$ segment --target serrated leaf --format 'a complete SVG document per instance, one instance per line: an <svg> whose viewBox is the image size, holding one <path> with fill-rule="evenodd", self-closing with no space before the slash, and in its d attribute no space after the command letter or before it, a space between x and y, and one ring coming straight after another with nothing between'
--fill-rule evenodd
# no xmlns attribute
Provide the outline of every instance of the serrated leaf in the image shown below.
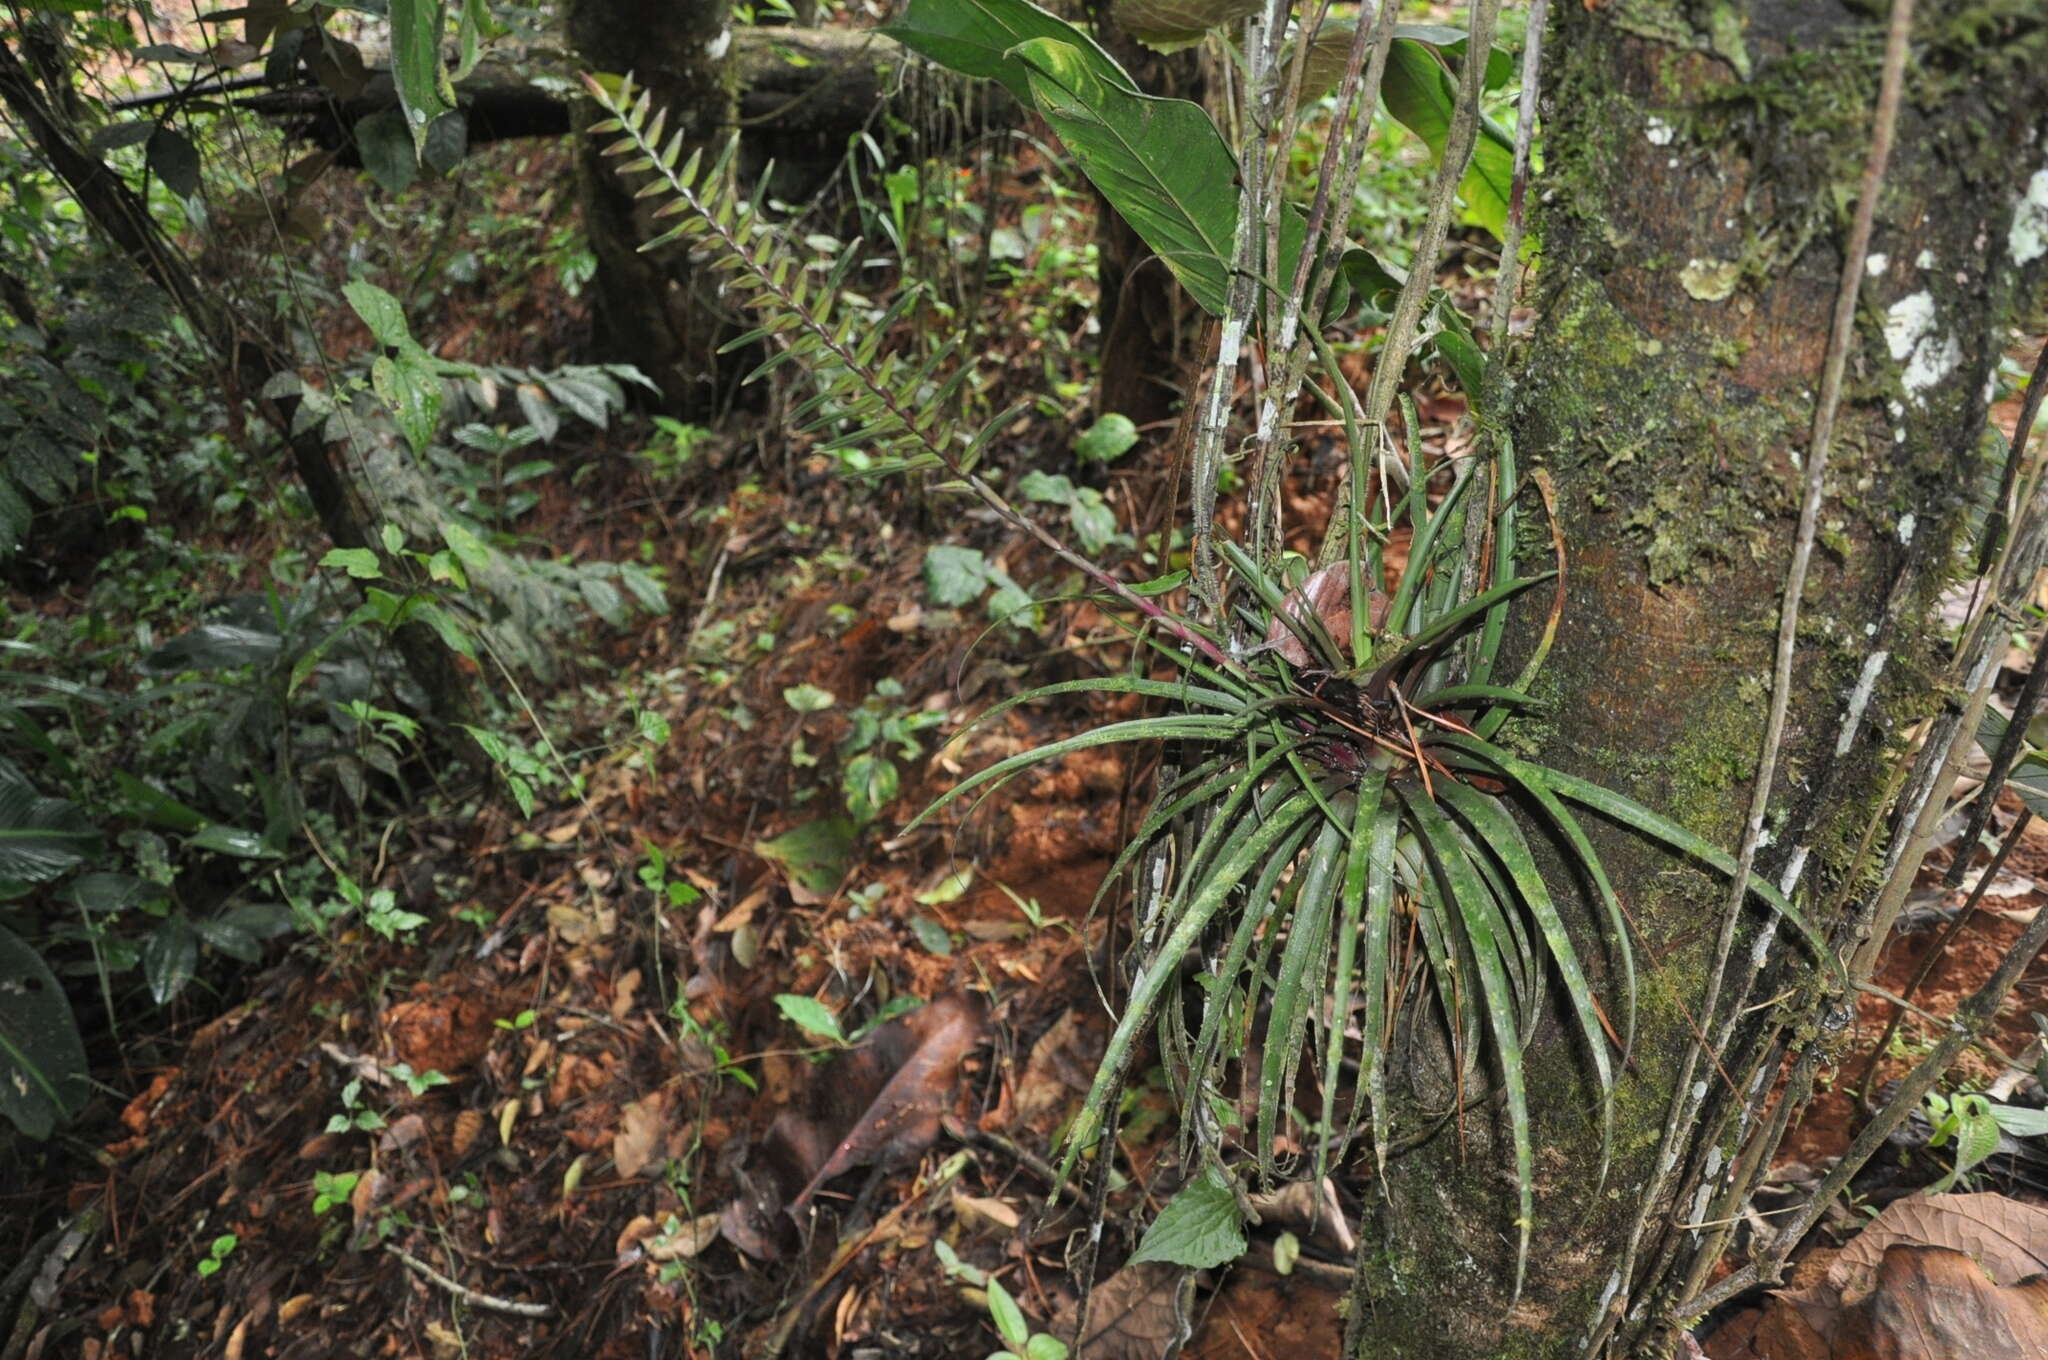
<svg viewBox="0 0 2048 1360"><path fill-rule="evenodd" d="M360 580L377 580L382 578L381 566L375 552L367 548L332 548L318 561L321 567L339 568L347 572L350 577Z"/></svg>
<svg viewBox="0 0 2048 1360"><path fill-rule="evenodd" d="M402 306L394 296L382 288L363 280L352 280L342 285L344 297L380 345L396 348L405 347L411 341Z"/></svg>
<svg viewBox="0 0 2048 1360"><path fill-rule="evenodd" d="M782 696L786 704L797 713L806 714L824 711L833 707L838 702L831 693L813 684L804 683L784 688Z"/></svg>
<svg viewBox="0 0 2048 1360"><path fill-rule="evenodd" d="M1246 1249L1246 1239L1233 1188L1220 1171L1211 1166L1177 1192L1146 1231L1129 1264L1158 1261L1195 1269L1213 1269L1237 1259Z"/></svg>
<svg viewBox="0 0 2048 1360"><path fill-rule="evenodd" d="M756 853L783 866L794 882L819 899L833 892L845 875L856 832L855 824L847 818L829 818L802 825L773 839L757 842L754 847Z"/></svg>
<svg viewBox="0 0 2048 1360"><path fill-rule="evenodd" d="M418 159L415 143L406 126L403 113L397 109L384 109L358 120L353 129L353 136L365 170L380 187L394 195L402 193L417 179Z"/></svg>
<svg viewBox="0 0 2048 1360"><path fill-rule="evenodd" d="M391 412L404 438L416 454L424 452L437 429L445 395L440 377L422 355L404 351L397 358L381 355L372 363L372 388Z"/></svg>

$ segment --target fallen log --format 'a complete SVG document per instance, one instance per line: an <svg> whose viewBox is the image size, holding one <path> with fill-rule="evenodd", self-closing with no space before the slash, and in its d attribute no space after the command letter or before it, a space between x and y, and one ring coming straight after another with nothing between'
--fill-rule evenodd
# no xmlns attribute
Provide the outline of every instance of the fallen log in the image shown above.
<svg viewBox="0 0 2048 1360"><path fill-rule="evenodd" d="M920 82L958 83L954 77L925 65L891 39L873 30L773 26L741 28L733 34L738 126L752 142L786 143L790 152L815 154L821 139L843 152L846 137L873 121L889 96L914 91ZM134 111L215 98L287 124L295 135L334 152L343 165L361 165L354 131L364 119L399 107L389 66L366 64L359 87L346 97L313 80L278 88L262 76L230 77L180 90L155 92L114 102L115 110ZM571 129L568 92L577 72L566 52L537 48L516 56L487 58L455 86L470 146L517 138L561 136ZM772 144L764 149L780 158L781 152Z"/></svg>

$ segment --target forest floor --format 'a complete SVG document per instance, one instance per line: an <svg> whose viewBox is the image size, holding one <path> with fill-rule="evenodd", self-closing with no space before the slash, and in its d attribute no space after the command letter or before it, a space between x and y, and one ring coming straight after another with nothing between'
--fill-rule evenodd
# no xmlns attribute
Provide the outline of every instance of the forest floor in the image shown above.
<svg viewBox="0 0 2048 1360"><path fill-rule="evenodd" d="M568 558L631 559L666 570L672 613L593 638L583 666L528 704L584 789L552 791L531 819L473 792L391 820L365 880L430 921L409 945L362 932L276 956L225 1008L185 1008L153 1037L157 1063L98 1073L126 1102L76 1133L97 1151L40 1191L41 1209L97 1207L97 1230L49 1283L36 1354L428 1357L601 1356L980 1357L1000 1348L984 1282L998 1279L1036 1329L1066 1335L1078 1303L1071 1254L1088 1236L1085 1190L1056 1190L1047 1164L1098 1065L1118 931L1117 899L1091 904L1143 798L1149 768L1119 747L1080 753L907 833L899 828L968 770L1134 709L1068 697L970 721L1027 686L1115 670L1124 636L1086 604L1048 604L1032 628L994 627L979 607L933 604L923 549L948 541L1049 597L1050 560L958 503L911 486L852 484L767 416L742 414L666 480L650 477L622 428L563 451L518 532ZM1177 1271L1121 1264L1174 1183L1175 1143L1163 1077L1141 1066L1124 1109L1122 1182L1110 1195L1087 1353L1102 1360L1155 1360L1188 1317L1191 1358L1336 1355L1361 1174L1347 1172L1321 1213L1301 1186L1266 1199L1247 1254L1176 1296ZM547 271L451 297L426 342L451 358L558 363L585 342L584 308ZM2048 831L2013 857L1990 914L1957 937L1915 1001L1940 1016L1987 975L2048 882ZM1147 431L1136 452L1094 479L1127 533L1155 532L1164 432ZM1857 1124L1843 1071L1794 1133L1783 1160L1819 1167ZM862 750L887 760L900 782L870 823L848 821L843 775ZM1081 381L1072 357L1022 327L999 358L1017 380ZM2048 1007L2048 977L2034 969L2011 999L1993 1042L2018 1054ZM1077 422L1033 415L1004 436L1011 456L1042 458ZM1463 438L1459 400L1433 385L1422 412L1437 451ZM567 193L561 161L527 151L505 185ZM1895 942L1880 983L1903 990L1935 930ZM319 258L337 269L354 217L337 189ZM614 737L628 710L666 721L658 749ZM1938 1159L1919 1156L1866 1200L1937 1180ZM1915 1017L1878 1071L1896 1077L1931 1029ZM1857 1022L1867 1048L1890 1014L1871 996Z"/></svg>

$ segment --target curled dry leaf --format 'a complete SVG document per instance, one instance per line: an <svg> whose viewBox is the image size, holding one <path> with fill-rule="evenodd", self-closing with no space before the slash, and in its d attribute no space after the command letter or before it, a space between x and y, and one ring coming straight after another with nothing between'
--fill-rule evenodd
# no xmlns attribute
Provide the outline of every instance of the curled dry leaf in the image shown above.
<svg viewBox="0 0 2048 1360"><path fill-rule="evenodd" d="M454 1122L452 1134L452 1147L455 1157L459 1159L467 1156L477 1143L488 1123L485 1112L480 1109L465 1109L458 1114Z"/></svg>
<svg viewBox="0 0 2048 1360"><path fill-rule="evenodd" d="M668 1131L667 1102L664 1092L656 1091L621 1108L618 1128L612 1140L612 1156L618 1175L629 1179L637 1176L651 1164L657 1164Z"/></svg>
<svg viewBox="0 0 2048 1360"><path fill-rule="evenodd" d="M651 1260L666 1262L694 1258L720 1237L722 1215L716 1211L678 1223L672 1231L665 1231L648 1239L645 1244L646 1253Z"/></svg>
<svg viewBox="0 0 2048 1360"><path fill-rule="evenodd" d="M1014 1092L1013 1107L1016 1122L1048 1139L1071 1115L1090 1085L1103 1052L1106 1037L1100 1024L1078 1009L1070 1009L1041 1036L1033 1048Z"/></svg>
<svg viewBox="0 0 2048 1360"><path fill-rule="evenodd" d="M1316 570L1283 599L1282 614L1271 621L1264 641L1295 667L1308 667L1314 659L1306 643L1288 621L1288 616L1303 623L1312 618L1318 620L1341 649L1348 646L1352 628L1349 564L1341 562ZM1384 626L1391 599L1378 589L1369 589L1369 626L1376 629Z"/></svg>

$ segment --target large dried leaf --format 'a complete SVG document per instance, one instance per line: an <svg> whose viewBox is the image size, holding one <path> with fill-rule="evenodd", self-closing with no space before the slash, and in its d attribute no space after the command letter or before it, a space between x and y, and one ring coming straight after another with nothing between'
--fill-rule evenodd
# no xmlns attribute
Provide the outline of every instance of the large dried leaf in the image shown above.
<svg viewBox="0 0 2048 1360"><path fill-rule="evenodd" d="M1234 24L1264 8L1262 0L1115 0L1111 7L1111 17L1120 28L1149 47L1162 52L1172 52L1199 43L1209 31Z"/></svg>
<svg viewBox="0 0 2048 1360"><path fill-rule="evenodd" d="M913 1161L936 1140L941 1117L950 1105L960 1062L982 1039L985 1019L981 1005L970 997L946 997L890 1022L869 1041L871 1045L890 1041L882 1032L897 1027L916 1044L848 1131L843 1134L790 1206L790 1213L800 1216L812 1197L827 1182L846 1171L861 1166L895 1167ZM833 1080L830 1067L821 1070L821 1080Z"/></svg>
<svg viewBox="0 0 2048 1360"><path fill-rule="evenodd" d="M1054 1334L1074 1345L1076 1352L1095 1360L1160 1360L1185 1338L1195 1279L1194 1274L1169 1265L1153 1263L1128 1266L1099 1283L1090 1293L1085 1344L1076 1342L1076 1308L1070 1303L1062 1308L1053 1328Z"/></svg>
<svg viewBox="0 0 2048 1360"><path fill-rule="evenodd" d="M1872 1303L1877 1294L1903 1282L1904 1273L1927 1264L1922 1261L1893 1265L1887 1254L1894 1248L1935 1248L1974 1260L1985 1289L2012 1286L2048 1271L2048 1208L2019 1202L1995 1193L1910 1196L1893 1202L1836 1256L1823 1280L1805 1289L1780 1291L1778 1297L1798 1309L1805 1322L1821 1337L1832 1337L1865 1323L1854 1319L1874 1310L1881 1315L1897 1312L1897 1303ZM1897 1278L1885 1279L1888 1266Z"/></svg>
<svg viewBox="0 0 2048 1360"><path fill-rule="evenodd" d="M1975 1257L1989 1278L2000 1285L2015 1284L2032 1275L2048 1271L2048 1208L2016 1201L1994 1192L1904 1198L1893 1202L1838 1255L1829 1272L1828 1281L1845 1298L1869 1290L1887 1248L1895 1244L1943 1247Z"/></svg>

